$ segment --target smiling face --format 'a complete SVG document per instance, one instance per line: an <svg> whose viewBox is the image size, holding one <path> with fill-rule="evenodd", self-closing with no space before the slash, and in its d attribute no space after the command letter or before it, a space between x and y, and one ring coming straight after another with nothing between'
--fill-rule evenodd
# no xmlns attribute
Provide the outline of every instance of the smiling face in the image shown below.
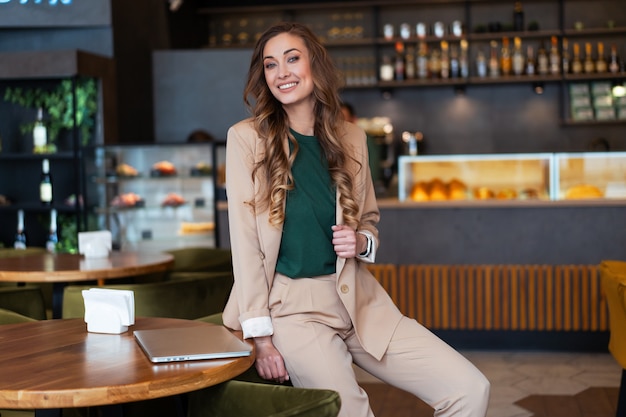
<svg viewBox="0 0 626 417"><path fill-rule="evenodd" d="M293 107L302 105L313 106L313 98L312 94L314 86L309 52L304 42L300 37L287 33L281 33L268 40L263 50L263 61L265 80L273 96L286 107Z"/></svg>

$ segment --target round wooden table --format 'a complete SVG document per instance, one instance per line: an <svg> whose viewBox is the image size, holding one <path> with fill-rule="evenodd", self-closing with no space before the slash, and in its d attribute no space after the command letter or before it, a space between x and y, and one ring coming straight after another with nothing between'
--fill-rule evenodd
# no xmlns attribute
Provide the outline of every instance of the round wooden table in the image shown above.
<svg viewBox="0 0 626 417"><path fill-rule="evenodd" d="M117 252L113 251L107 258L87 258L79 254L62 254L36 253L23 256L17 256L0 258L0 281L24 283L40 283L49 282L53 283L53 318L61 318L63 287L70 282L89 281L96 280L99 286L103 285L106 279L123 278L164 271L170 268L174 262L174 257L169 253Z"/></svg>
<svg viewBox="0 0 626 417"><path fill-rule="evenodd" d="M125 333L119 335L88 333L83 319L48 320L0 326L0 408L15 409L35 409L81 407L117 404L151 399L180 394L204 388L229 380L248 369L254 363L254 352L249 356L226 359L193 361L157 364L151 363L134 339L133 330L191 326L195 327L215 325L199 321L163 318L137 318L135 324Z"/></svg>
<svg viewBox="0 0 626 417"><path fill-rule="evenodd" d="M0 281L35 283L40 282L69 282L93 280L101 280L139 275L163 271L171 267L175 261L171 254L163 253L121 252L112 252L108 258L86 258L79 254L60 254L38 253L30 255L0 258Z"/></svg>

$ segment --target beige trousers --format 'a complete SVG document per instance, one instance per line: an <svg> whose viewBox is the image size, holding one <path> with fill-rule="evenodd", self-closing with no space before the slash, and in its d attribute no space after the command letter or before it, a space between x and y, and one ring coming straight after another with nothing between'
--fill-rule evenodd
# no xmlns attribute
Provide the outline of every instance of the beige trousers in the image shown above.
<svg viewBox="0 0 626 417"><path fill-rule="evenodd" d="M483 374L469 361L424 327L412 319L404 317L399 324L384 357L379 361L364 351L355 333L351 321L337 293L335 275L312 278L292 279L277 273L269 297L271 315L274 328L273 342L282 354L293 385L297 387L332 389L340 393L342 405L339 417L370 417L374 415L370 407L367 395L358 385L352 363L389 384L414 394L435 409L434 416L484 417L486 413L490 384Z"/></svg>

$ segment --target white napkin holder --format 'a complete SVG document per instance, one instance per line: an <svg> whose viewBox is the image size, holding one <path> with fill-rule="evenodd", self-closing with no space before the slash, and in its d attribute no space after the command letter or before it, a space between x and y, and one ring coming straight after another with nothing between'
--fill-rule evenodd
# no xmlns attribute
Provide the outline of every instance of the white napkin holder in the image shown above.
<svg viewBox="0 0 626 417"><path fill-rule="evenodd" d="M134 292L130 290L123 290L96 288L82 291L85 308L85 321L87 324L87 331L95 333L118 334L124 333L128 330L128 326L133 325L135 321Z"/></svg>
<svg viewBox="0 0 626 417"><path fill-rule="evenodd" d="M112 236L111 232L107 230L102 231L80 232L78 234L78 241L79 253L85 256L85 258L105 258L109 256L112 248Z"/></svg>

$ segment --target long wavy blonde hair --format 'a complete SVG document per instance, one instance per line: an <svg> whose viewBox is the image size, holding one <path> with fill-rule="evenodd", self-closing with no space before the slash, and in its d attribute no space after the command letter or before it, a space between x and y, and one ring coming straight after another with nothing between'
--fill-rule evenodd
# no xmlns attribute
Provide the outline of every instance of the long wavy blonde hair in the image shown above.
<svg viewBox="0 0 626 417"><path fill-rule="evenodd" d="M343 119L338 91L340 87L339 75L329 54L311 30L302 24L285 22L274 25L265 31L258 40L253 52L244 93L244 102L253 115L255 130L266 145L264 154L255 167L252 174L253 180L257 176L267 178L267 189L260 190L258 210L269 209L269 220L271 224L277 226L283 223L285 215L284 208L287 192L294 188L294 184L291 167L298 151L298 145L295 139L289 132L288 117L281 104L272 94L265 80L263 61L263 52L267 41L280 34L287 33L300 37L308 50L314 83L313 93L315 100L314 110L315 116L314 133L320 144L323 154L327 160L332 181L340 193L339 203L343 209L344 223L356 229L358 225L358 205L354 197L353 177L348 169L348 158L352 159L356 164L360 165L345 146L341 139L344 133L341 127ZM293 150L291 155L286 154L284 145L286 137L293 143Z"/></svg>

